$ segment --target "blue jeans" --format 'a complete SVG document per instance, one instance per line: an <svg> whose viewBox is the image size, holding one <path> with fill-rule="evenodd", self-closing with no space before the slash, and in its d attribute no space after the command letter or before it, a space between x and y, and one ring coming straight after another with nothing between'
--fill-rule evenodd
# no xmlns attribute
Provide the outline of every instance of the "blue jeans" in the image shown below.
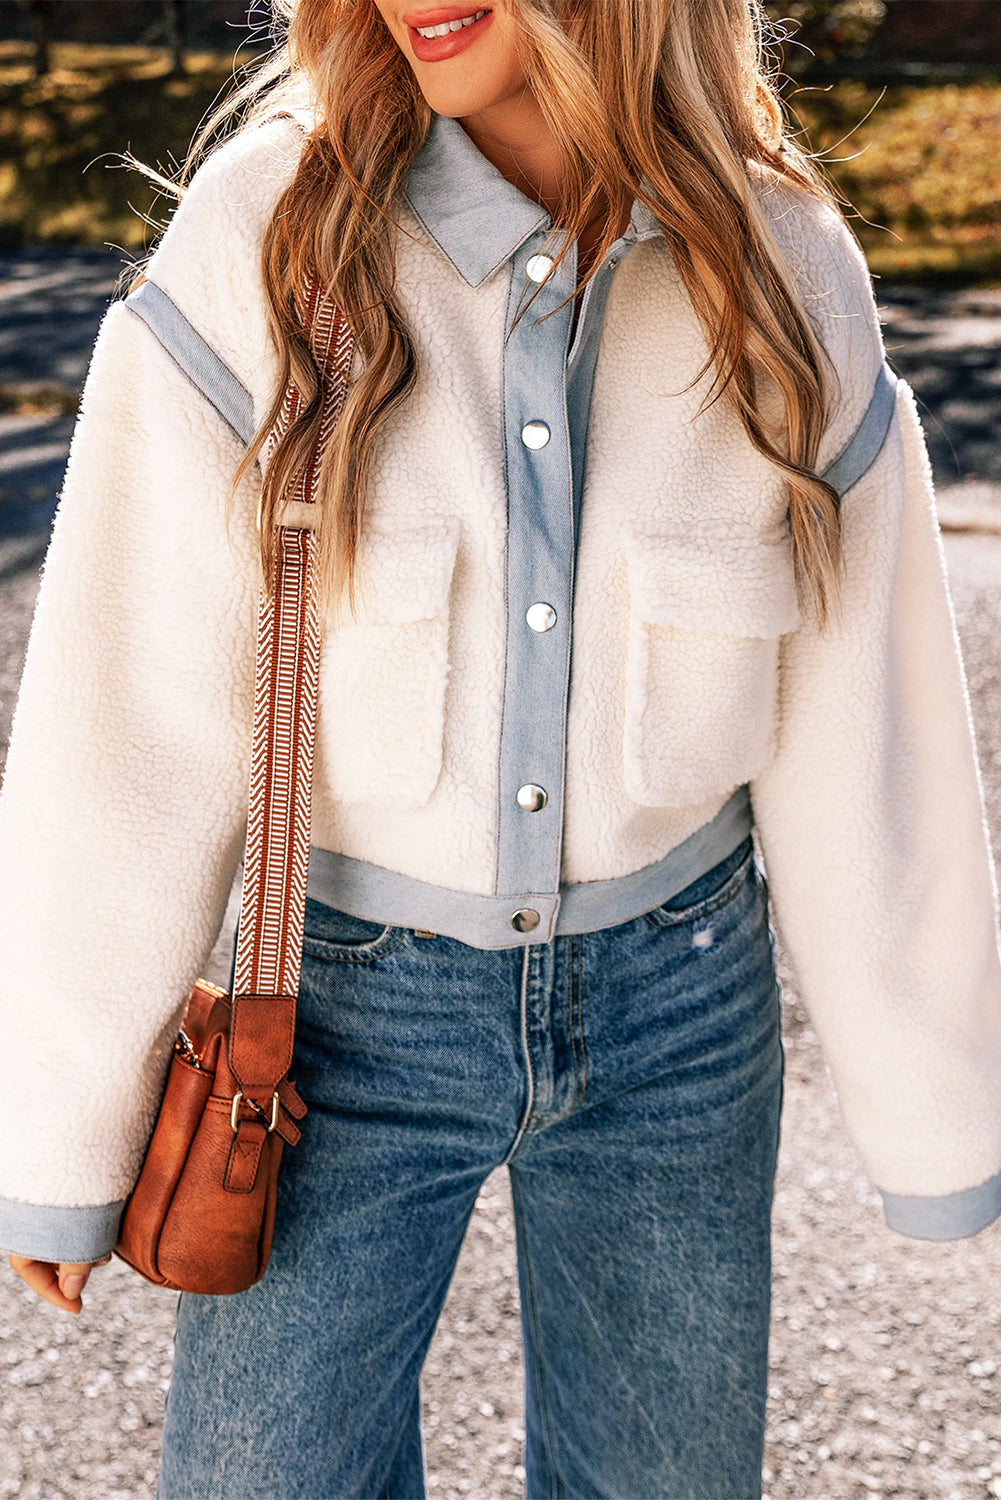
<svg viewBox="0 0 1001 1500"><path fill-rule="evenodd" d="M783 1077L779 1009L764 888L749 842L665 906L613 928L498 952L356 919L309 901L294 1072L309 1109L300 1145L284 1154L271 1265L261 1283L236 1297L180 1296L174 1374L167 1404L160 1500L350 1500L418 1500L425 1495L418 1379L478 1191L491 1169L507 1163L513 1192L526 1375L526 1486L529 1499L747 1500L760 1495L769 1311L770 1215Z"/></svg>

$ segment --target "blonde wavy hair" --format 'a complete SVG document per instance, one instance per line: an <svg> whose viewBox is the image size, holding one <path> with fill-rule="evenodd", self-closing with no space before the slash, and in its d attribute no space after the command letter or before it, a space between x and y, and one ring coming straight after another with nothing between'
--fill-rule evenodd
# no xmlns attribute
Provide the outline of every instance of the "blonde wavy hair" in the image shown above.
<svg viewBox="0 0 1001 1500"><path fill-rule="evenodd" d="M557 224L575 237L603 204L610 207L604 239L590 266L598 266L616 236L622 213L637 197L657 216L705 333L715 376L709 398L731 401L753 445L787 476L793 554L799 588L823 622L837 597L841 565L839 496L814 469L827 418L832 374L759 203L762 173L832 202L816 167L784 133L782 110L769 71L760 0L509 0L521 30L528 81L566 162L565 183ZM406 60L371 0L271 0L286 33L271 56L205 125L191 159L237 114L246 129L279 109L307 103L316 123L267 227L261 260L270 331L280 356L281 376L274 401L240 466L233 487L259 457L290 378L303 396L302 409L269 456L261 496L261 557L265 580L274 579L277 546L276 517L317 440L321 416L318 372L296 311L296 289L308 274L326 288L353 328L362 367L322 461L316 558L321 594L330 599L352 584L373 447L389 415L405 401L417 376L414 346L395 286L394 216L410 165L425 139L432 117ZM785 413L776 431L774 393ZM772 392L770 420L765 411L765 390Z"/></svg>

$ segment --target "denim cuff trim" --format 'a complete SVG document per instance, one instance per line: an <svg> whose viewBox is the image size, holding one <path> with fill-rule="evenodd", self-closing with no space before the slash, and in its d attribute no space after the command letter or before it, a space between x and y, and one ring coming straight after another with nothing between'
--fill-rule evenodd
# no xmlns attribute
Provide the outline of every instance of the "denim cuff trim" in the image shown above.
<svg viewBox="0 0 1001 1500"><path fill-rule="evenodd" d="M911 1196L882 1193L886 1221L890 1228L912 1238L941 1241L959 1239L974 1235L988 1226L1001 1214L1001 1171L987 1181L973 1188L943 1196Z"/></svg>
<svg viewBox="0 0 1001 1500"><path fill-rule="evenodd" d="M0 1198L0 1244L6 1253L52 1262L85 1263L98 1260L113 1250L117 1239L119 1222L126 1199L105 1205L74 1207L33 1204Z"/></svg>

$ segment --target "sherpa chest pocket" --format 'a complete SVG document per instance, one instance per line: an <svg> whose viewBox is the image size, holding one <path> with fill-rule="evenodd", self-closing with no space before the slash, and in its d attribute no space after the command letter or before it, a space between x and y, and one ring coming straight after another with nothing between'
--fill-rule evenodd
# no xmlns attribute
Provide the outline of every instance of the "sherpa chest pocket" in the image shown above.
<svg viewBox="0 0 1001 1500"><path fill-rule="evenodd" d="M457 519L444 518L420 525L365 530L359 550L356 574L356 606L352 615L345 602L327 622L320 659L319 774L336 800L414 808L424 805L432 795L441 770L448 657L449 598L460 528Z"/></svg>
<svg viewBox="0 0 1001 1500"><path fill-rule="evenodd" d="M633 802L651 806L690 806L738 786L762 769L774 752L777 717L779 640L800 623L789 537L784 529L773 533L678 535L636 524L628 532L625 543L630 601L627 653L623 767L626 792Z"/></svg>

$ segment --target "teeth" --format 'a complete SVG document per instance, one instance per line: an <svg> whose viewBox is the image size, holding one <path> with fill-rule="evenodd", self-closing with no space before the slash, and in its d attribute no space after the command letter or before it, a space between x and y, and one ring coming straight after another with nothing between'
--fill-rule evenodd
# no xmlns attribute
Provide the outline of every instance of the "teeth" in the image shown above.
<svg viewBox="0 0 1001 1500"><path fill-rule="evenodd" d="M487 10L481 10L464 18L433 27L417 28L418 34L427 39L442 37L471 25L480 20L487 14Z"/></svg>

